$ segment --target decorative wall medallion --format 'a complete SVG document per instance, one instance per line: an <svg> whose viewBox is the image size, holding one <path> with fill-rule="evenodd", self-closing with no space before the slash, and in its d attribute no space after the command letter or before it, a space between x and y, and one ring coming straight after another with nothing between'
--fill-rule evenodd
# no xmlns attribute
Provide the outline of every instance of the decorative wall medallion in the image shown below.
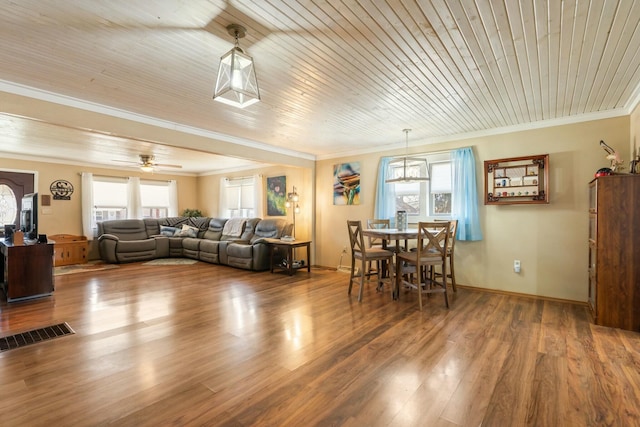
<svg viewBox="0 0 640 427"><path fill-rule="evenodd" d="M65 180L55 180L50 186L50 190L53 196L53 200L70 200L73 193L74 189L73 185L69 182Z"/></svg>

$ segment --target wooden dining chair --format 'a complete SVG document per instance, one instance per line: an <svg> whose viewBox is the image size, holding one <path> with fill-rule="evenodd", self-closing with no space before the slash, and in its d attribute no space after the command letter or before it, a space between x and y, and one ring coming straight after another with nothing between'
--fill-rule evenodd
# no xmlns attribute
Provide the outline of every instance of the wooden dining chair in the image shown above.
<svg viewBox="0 0 640 427"><path fill-rule="evenodd" d="M417 247L415 251L407 251L396 254L396 283L394 296L398 296L402 286L417 291L420 311L423 305L422 300L422 294L443 293L446 307L449 307L446 282L447 270L447 255L450 223L446 221L435 221L431 222L418 222L418 231ZM433 268L440 266L442 274L439 282ZM410 265L414 268L414 274L407 276L403 274Z"/></svg>
<svg viewBox="0 0 640 427"><path fill-rule="evenodd" d="M390 219L367 219L367 229L390 229ZM367 278L373 275L377 275L377 271L381 269L380 261L369 261L368 266ZM374 237L367 237L368 241L368 248L374 248L374 247L383 249L384 245L382 239ZM375 262L376 268L374 270L372 264Z"/></svg>
<svg viewBox="0 0 640 427"><path fill-rule="evenodd" d="M389 281L391 287L393 288L393 270L391 267L393 265L394 253L391 251L383 249L380 247L370 247L365 246L364 239L362 232L362 222L358 220L349 220L347 221L351 250L352 258L350 278L348 290L348 294L351 295L352 286L356 278L360 278L360 285L358 297L360 303L362 299L365 277L367 277L367 268L370 261L387 262L390 267ZM381 290L384 284L384 279L381 274L381 269L378 268L376 274L377 290ZM356 260L361 260L361 265L360 270L356 276Z"/></svg>
<svg viewBox="0 0 640 427"><path fill-rule="evenodd" d="M458 220L450 220L449 237L448 247L447 252L447 257L449 261L449 272L447 276L451 281L452 288L454 292L457 292L456 285L454 263L454 250L455 244L458 225ZM442 273L437 273L435 274L439 275ZM442 220L435 220L438 221L444 221Z"/></svg>

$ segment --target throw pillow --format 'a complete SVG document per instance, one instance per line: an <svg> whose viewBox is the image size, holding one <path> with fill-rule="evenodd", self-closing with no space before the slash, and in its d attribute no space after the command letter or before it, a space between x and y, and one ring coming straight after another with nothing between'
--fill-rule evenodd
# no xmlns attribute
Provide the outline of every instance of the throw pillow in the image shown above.
<svg viewBox="0 0 640 427"><path fill-rule="evenodd" d="M185 237L190 237L195 238L197 237L198 229L194 227L184 224L181 229L178 229L174 235L174 236Z"/></svg>
<svg viewBox="0 0 640 427"><path fill-rule="evenodd" d="M175 235L175 234L179 229L175 227L165 226L160 226L160 234L166 236L170 237Z"/></svg>

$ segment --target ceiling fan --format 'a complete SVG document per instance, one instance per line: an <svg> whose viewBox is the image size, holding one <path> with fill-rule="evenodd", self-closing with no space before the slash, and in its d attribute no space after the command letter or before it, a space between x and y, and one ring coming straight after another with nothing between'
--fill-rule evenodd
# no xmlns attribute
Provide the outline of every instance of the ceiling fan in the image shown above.
<svg viewBox="0 0 640 427"><path fill-rule="evenodd" d="M132 162L122 161L116 160L116 161L125 163L136 164L142 171L147 172L153 172L157 168L182 168L181 165L168 164L156 163L154 155L146 155L140 154L138 162Z"/></svg>

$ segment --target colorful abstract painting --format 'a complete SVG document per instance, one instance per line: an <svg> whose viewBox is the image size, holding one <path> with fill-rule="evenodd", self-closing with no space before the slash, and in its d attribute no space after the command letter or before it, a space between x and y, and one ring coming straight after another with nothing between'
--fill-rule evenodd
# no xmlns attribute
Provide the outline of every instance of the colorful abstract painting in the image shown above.
<svg viewBox="0 0 640 427"><path fill-rule="evenodd" d="M277 177L267 177L267 216L286 216L286 176L281 176Z"/></svg>
<svg viewBox="0 0 640 427"><path fill-rule="evenodd" d="M360 162L353 162L334 165L334 174L333 193L334 205L360 205Z"/></svg>

